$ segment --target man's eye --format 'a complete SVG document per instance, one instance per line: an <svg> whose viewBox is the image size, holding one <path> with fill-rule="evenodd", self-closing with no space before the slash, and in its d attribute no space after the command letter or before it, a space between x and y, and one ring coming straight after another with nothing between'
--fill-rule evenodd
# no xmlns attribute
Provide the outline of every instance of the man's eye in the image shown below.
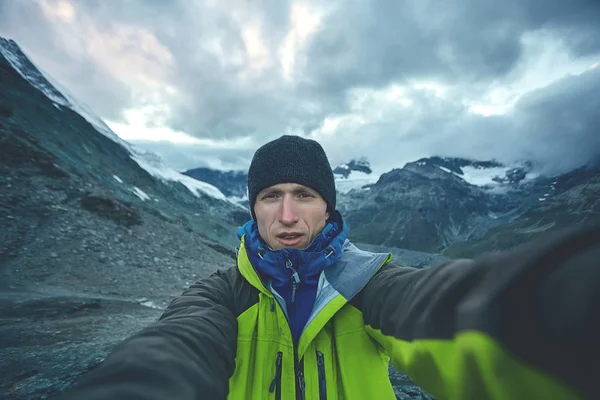
<svg viewBox="0 0 600 400"><path fill-rule="evenodd" d="M268 193L262 196L263 201L264 200L267 199L271 199L276 198L277 195L274 193Z"/></svg>
<svg viewBox="0 0 600 400"><path fill-rule="evenodd" d="M299 194L299 197L304 198L309 198L316 197L311 193L307 192L303 192Z"/></svg>

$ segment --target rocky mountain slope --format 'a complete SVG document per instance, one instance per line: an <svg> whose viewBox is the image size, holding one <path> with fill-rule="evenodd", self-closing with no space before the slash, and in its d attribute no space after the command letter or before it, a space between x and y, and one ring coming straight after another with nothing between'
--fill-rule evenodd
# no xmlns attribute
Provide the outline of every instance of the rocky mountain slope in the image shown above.
<svg viewBox="0 0 600 400"><path fill-rule="evenodd" d="M522 207L519 213L505 219L505 223L494 226L479 237L473 238L466 242L455 242L445 250L445 255L455 258L469 256L492 250L510 249L530 240L535 236L556 230L590 226L600 223L600 167L589 167L576 170L557 178L547 185L553 193L545 194L538 198L537 202L527 207Z"/></svg>
<svg viewBox="0 0 600 400"><path fill-rule="evenodd" d="M230 267L234 261L234 227L247 218L247 213L206 186L158 177L141 167L139 161L164 172L142 153L137 153L107 135L70 107L63 96L63 105L56 102L60 93L35 68L12 42L3 41L0 60L0 227L0 399L41 399L60 391L81 373L101 360L113 345L156 318L164 306L192 282L220 268ZM15 69L15 58L23 70Z"/></svg>
<svg viewBox="0 0 600 400"><path fill-rule="evenodd" d="M574 225L585 225L600 221L600 214L597 205L600 191L596 183L600 176L600 166L586 166L563 175L554 177L539 176L532 172L531 164L525 163L519 166L507 167L493 161L485 162L446 158L433 157L411 163L382 175L376 183L340 196L339 205L350 227L350 235L355 241L452 256L472 257L483 252L508 249L538 233L559 229Z"/></svg>

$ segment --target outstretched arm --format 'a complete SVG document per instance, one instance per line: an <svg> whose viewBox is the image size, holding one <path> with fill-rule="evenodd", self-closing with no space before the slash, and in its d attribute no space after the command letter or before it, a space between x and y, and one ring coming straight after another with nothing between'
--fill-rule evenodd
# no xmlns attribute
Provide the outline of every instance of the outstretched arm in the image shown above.
<svg viewBox="0 0 600 400"><path fill-rule="evenodd" d="M107 359L67 391L61 399L114 400L151 399L177 399L182 400L203 398L226 399L228 392L228 380L234 374L237 328L231 288L226 272L218 271L209 277L196 283L170 304L158 321L120 344Z"/></svg>
<svg viewBox="0 0 600 400"><path fill-rule="evenodd" d="M357 302L362 311L367 330L389 353L396 368L408 374L414 381L439 399L541 399L600 398L600 387L597 382L600 370L600 226L590 230L556 236L529 244L515 251L493 255L474 261L466 260L450 262L433 268L418 270L387 264L366 286Z"/></svg>

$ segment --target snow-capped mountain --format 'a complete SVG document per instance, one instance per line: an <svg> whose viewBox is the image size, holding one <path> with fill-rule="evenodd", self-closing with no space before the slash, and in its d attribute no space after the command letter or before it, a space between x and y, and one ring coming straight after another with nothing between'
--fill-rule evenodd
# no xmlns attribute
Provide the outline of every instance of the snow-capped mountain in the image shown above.
<svg viewBox="0 0 600 400"><path fill-rule="evenodd" d="M125 148L131 154L131 158L142 168L158 179L182 183L195 195L202 193L220 200L228 201L227 197L219 189L212 185L186 176L167 167L159 156L154 153L141 149L121 139L96 115L84 104L76 99L67 90L31 61L14 41L0 38L0 55L27 81L51 100L56 108L60 110L64 107L71 109L90 123L97 131ZM148 196L138 196L142 199L151 198ZM132 189L135 193L139 190Z"/></svg>
<svg viewBox="0 0 600 400"><path fill-rule="evenodd" d="M435 156L421 159L414 162L408 163L404 166L405 169L410 170L433 177L443 177L444 175L439 173L440 170L446 173L455 175L471 185L489 189L493 189L499 187L503 187L508 185L513 186L530 181L540 176L533 171L534 169L531 162L525 161L508 166L493 160L487 161L470 160L461 158L439 157Z"/></svg>
<svg viewBox="0 0 600 400"><path fill-rule="evenodd" d="M27 139L35 142L35 146L63 169L87 177L89 187L99 191L108 190L123 201L142 202L159 213L169 216L183 215L208 235L232 244L237 240L232 232L224 233L232 226L247 218L247 210L227 197L216 186L197 180L166 167L161 158L155 154L138 148L121 139L96 115L33 63L14 41L0 38L0 66L4 74L1 100L5 109L10 110L4 124L9 140L18 147L18 142Z"/></svg>
<svg viewBox="0 0 600 400"><path fill-rule="evenodd" d="M430 157L408 163L403 167L382 174L376 182L360 190L354 190L338 197L338 205L350 227L350 237L360 242L428 252L439 252L460 256L472 256L470 246L485 242L484 251L507 248L525 240L533 234L578 224L588 224L600 220L600 166L585 166L562 176L548 177L536 174L531 163L525 162L510 166L493 161L480 161L455 158Z"/></svg>

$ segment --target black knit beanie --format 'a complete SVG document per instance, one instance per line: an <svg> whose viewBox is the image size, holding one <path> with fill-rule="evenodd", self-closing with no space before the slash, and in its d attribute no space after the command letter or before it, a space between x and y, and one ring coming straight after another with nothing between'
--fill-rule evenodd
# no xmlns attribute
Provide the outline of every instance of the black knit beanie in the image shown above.
<svg viewBox="0 0 600 400"><path fill-rule="evenodd" d="M296 136L285 135L264 145L255 152L248 173L248 187L249 203L252 216L256 221L254 206L258 193L262 190L271 186L283 183L297 183L308 187L319 193L327 204L329 212L334 211L336 206L336 193L333 173L325 152L319 143L310 139L306 139Z"/></svg>

